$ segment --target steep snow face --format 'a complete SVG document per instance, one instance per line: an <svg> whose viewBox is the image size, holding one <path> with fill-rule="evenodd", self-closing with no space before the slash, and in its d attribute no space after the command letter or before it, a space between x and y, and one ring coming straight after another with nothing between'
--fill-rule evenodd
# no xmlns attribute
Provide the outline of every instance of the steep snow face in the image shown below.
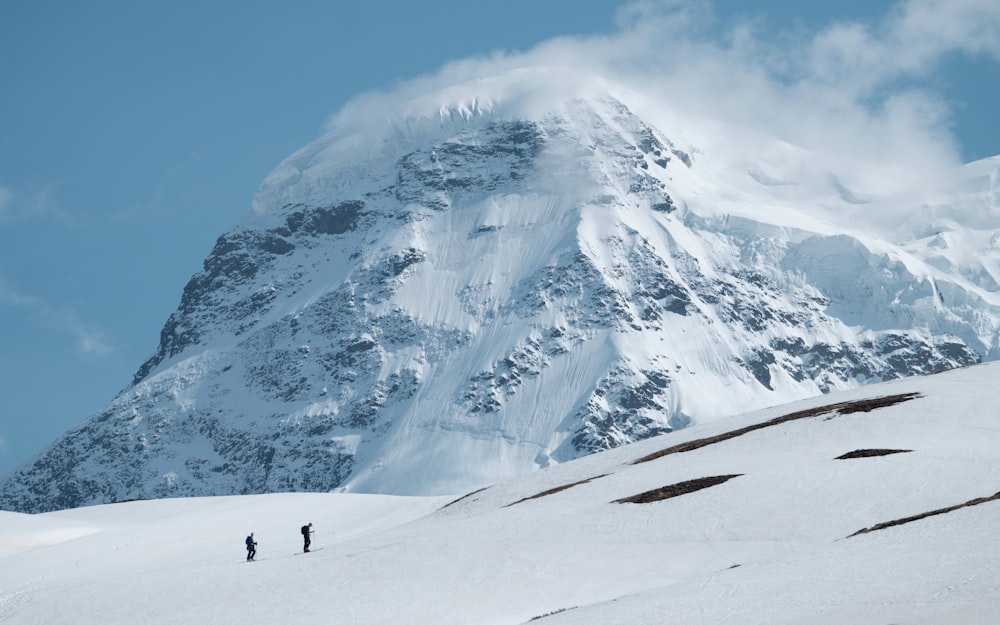
<svg viewBox="0 0 1000 625"><path fill-rule="evenodd" d="M338 489L399 494L451 494L719 416L878 381L968 364L997 356L999 246L984 233L997 230L996 170L972 176L963 188L913 206L941 217L930 232L897 220L881 230L856 231L858 201L898 209L914 198L863 199L833 175L812 172L808 154L784 145L780 162L764 159L753 169L734 170L724 159L681 144L636 116L622 95L588 86L542 108L513 77L500 82L519 98L468 97L390 123L370 135L366 125L333 132L290 157L263 182L250 215L218 242L163 329L159 347L119 398L6 479L0 491L6 509L37 511L132 498ZM991 207L988 216L951 206L948 197ZM970 240L986 255L959 255Z"/></svg>

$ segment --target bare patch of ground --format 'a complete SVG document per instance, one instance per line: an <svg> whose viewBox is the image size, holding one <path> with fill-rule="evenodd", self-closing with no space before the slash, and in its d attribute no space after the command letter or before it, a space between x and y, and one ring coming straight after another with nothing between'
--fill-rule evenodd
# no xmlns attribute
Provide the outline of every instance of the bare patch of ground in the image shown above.
<svg viewBox="0 0 1000 625"><path fill-rule="evenodd" d="M677 483L641 493L630 497L614 500L613 503L651 503L693 492L714 486L725 482L743 474L734 474L701 478Z"/></svg>
<svg viewBox="0 0 1000 625"><path fill-rule="evenodd" d="M540 620L547 617L574 609L577 609L574 607L570 608L564 608L552 611L548 613L531 618L528 622Z"/></svg>
<svg viewBox="0 0 1000 625"><path fill-rule="evenodd" d="M508 507L533 499L535 499L554 494L578 485L584 484L607 475L608 474L603 474L575 482L555 487L521 499L506 505L503 507Z"/></svg>
<svg viewBox="0 0 1000 625"><path fill-rule="evenodd" d="M758 430L792 421L831 413L846 414L861 412L866 412L921 397L919 393L915 392L839 403L795 412L764 422L748 426L718 435L686 442L658 451L635 460L632 464L638 464L657 459L670 454L690 451L716 443L728 440Z"/></svg>
<svg viewBox="0 0 1000 625"><path fill-rule="evenodd" d="M937 509L924 513L891 521L880 523L868 528L858 530L847 538L908 523L929 517L954 511L960 509L973 506L992 501L996 501L1000 500L1000 491L992 496L974 499L958 505Z"/></svg>
<svg viewBox="0 0 1000 625"><path fill-rule="evenodd" d="M859 449L844 454L834 459L851 459L872 457L890 455L900 453L909 453L913 450L889 449Z"/></svg>
<svg viewBox="0 0 1000 625"><path fill-rule="evenodd" d="M474 495L486 490L490 486L486 486L466 494L459 498L444 505L439 509L444 509L468 498Z"/></svg>

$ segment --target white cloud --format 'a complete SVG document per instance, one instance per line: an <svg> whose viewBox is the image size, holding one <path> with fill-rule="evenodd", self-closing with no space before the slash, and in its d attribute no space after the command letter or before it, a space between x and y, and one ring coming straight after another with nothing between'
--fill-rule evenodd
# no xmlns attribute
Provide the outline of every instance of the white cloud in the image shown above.
<svg viewBox="0 0 1000 625"><path fill-rule="evenodd" d="M1000 60L1000 4L992 0L911 0L895 5L884 20L874 25L847 22L834 24L816 34L798 65L807 80L818 83L827 82L846 88L852 97L863 96L901 78L919 78L932 73L949 54L983 55Z"/></svg>
<svg viewBox="0 0 1000 625"><path fill-rule="evenodd" d="M68 310L57 310L35 296L23 294L12 288L0 277L0 307L15 307L28 309L33 319L42 326L71 337L77 351L86 356L103 356L115 350L114 344L108 332L90 323L80 320L75 312Z"/></svg>
<svg viewBox="0 0 1000 625"><path fill-rule="evenodd" d="M0 186L0 223L3 222L11 204L12 196L12 192L9 188Z"/></svg>
<svg viewBox="0 0 1000 625"><path fill-rule="evenodd" d="M914 180L959 163L959 149L949 129L950 113L946 99L925 80L952 54L983 55L1000 61L1000 4L994 0L910 0L899 3L876 22L838 21L816 32L772 33L751 19L721 31L708 3L646 0L628 5L619 14L617 32L604 36L553 39L523 53L499 53L450 63L435 74L415 78L391 92L359 96L330 120L331 127L383 122L409 112L435 116L453 84L471 83L481 106L497 94L483 78L531 66L557 66L600 76L641 94L646 102L668 111L679 121L705 117L749 128L848 162L895 163ZM568 86L560 83L533 95L539 99ZM577 89L580 82L575 74L569 81Z"/></svg>
<svg viewBox="0 0 1000 625"><path fill-rule="evenodd" d="M35 306L39 304L37 299L22 294L13 289L0 277L0 306Z"/></svg>
<svg viewBox="0 0 1000 625"><path fill-rule="evenodd" d="M102 329L78 319L73 312L63 312L53 317L54 327L69 334L74 337L78 351L87 356L103 356L113 351L114 347L107 332Z"/></svg>
<svg viewBox="0 0 1000 625"><path fill-rule="evenodd" d="M67 223L72 222L72 217L60 208L54 197L54 188L50 186L41 188L28 192L8 186L0 186L0 226L18 222L41 218Z"/></svg>

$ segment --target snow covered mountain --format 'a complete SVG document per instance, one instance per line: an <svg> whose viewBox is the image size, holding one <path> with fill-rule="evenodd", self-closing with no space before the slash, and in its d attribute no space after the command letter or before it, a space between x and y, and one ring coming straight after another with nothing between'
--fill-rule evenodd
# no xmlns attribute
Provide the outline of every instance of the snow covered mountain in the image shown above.
<svg viewBox="0 0 1000 625"><path fill-rule="evenodd" d="M318 622L426 625L638 625L674 622L690 625L859 624L900 623L994 625L1000 605L1000 561L996 537L1000 474L998 362L916 377L834 393L759 412L732 416L592 455L459 496L411 497L345 493L297 493L140 501L31 515L0 511L0 621L7 623L65 623L116 625L185 623L313 625ZM314 552L301 556L300 524L314 522ZM243 538L252 531L258 541L257 562L245 563Z"/></svg>
<svg viewBox="0 0 1000 625"><path fill-rule="evenodd" d="M1000 158L974 163L922 187L899 190L897 173L851 162L831 165L829 158L742 130L691 126L638 96L593 77L562 78L554 90L552 69L517 71L416 98L388 118L360 115L288 158L263 182L248 218L220 238L162 330L159 348L112 403L5 478L0 488L2 508L33 512L135 498L332 490L400 494L453 494L718 417L871 383L997 358L1000 309Z"/></svg>

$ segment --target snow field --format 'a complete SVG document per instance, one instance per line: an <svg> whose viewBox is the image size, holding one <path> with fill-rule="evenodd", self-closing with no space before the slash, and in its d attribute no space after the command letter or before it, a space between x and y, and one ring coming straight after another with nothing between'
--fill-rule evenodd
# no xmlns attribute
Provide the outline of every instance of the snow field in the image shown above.
<svg viewBox="0 0 1000 625"><path fill-rule="evenodd" d="M345 494L282 494L131 502L34 515L0 514L0 620L13 623L297 623L522 624L598 623L777 624L994 623L1000 600L1000 550L994 534L1000 502L993 501L849 538L858 529L995 494L1000 484L996 376L1000 366L991 364L862 388L716 421L577 460L459 497L399 497ZM919 396L867 412L826 412L756 430L696 449L633 465L634 460L680 443L722 434L798 411L853 400L907 393ZM613 500L688 480L733 473L739 476L706 489L647 504L617 504ZM848 460L834 458L856 449L900 449L908 452ZM314 553L300 555L299 525L315 524ZM244 562L243 537L252 530L259 543L258 562Z"/></svg>

